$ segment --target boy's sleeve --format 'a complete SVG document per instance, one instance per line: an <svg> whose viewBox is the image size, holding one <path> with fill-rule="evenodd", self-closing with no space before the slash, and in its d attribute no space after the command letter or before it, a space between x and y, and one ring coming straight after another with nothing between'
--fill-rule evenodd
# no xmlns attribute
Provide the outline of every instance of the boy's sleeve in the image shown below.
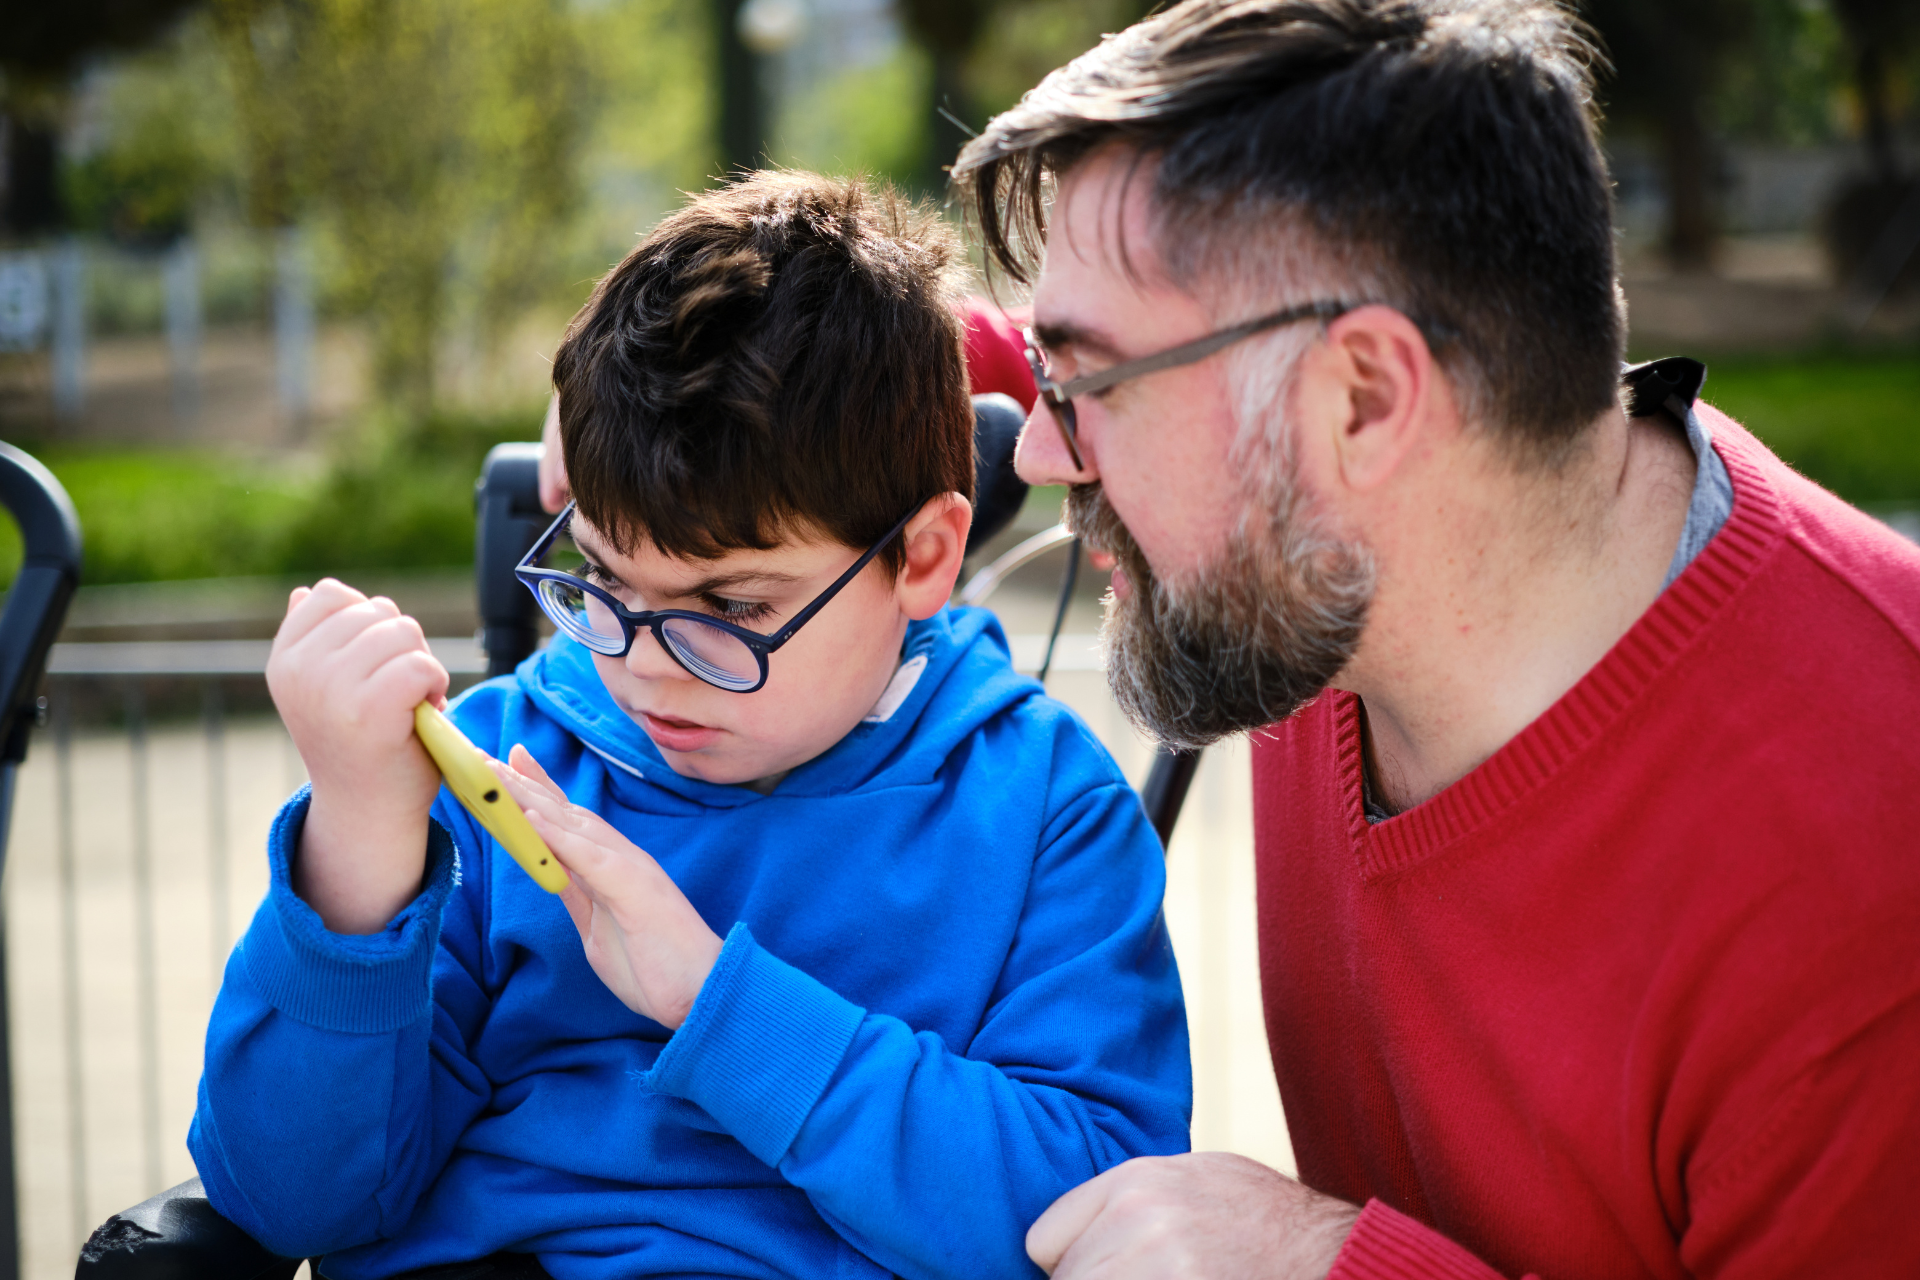
<svg viewBox="0 0 1920 1280"><path fill-rule="evenodd" d="M471 912L446 910L460 883L459 853L449 826L466 827L439 799L434 807L423 892L378 933L365 936L334 935L292 890L290 872L311 797L304 788L281 810L270 835L271 888L227 966L212 1016L189 1147L214 1207L279 1255L311 1256L393 1234L447 1159L454 1140L489 1099L489 1085L466 1053L470 1037L484 1021L487 1002L478 977L478 932ZM464 923L443 935L443 913Z"/></svg>
<svg viewBox="0 0 1920 1280"><path fill-rule="evenodd" d="M889 1016L867 1012L761 948L744 926L735 926L707 983L647 1079L652 1088L696 1102L755 1154L804 1191L839 1233L886 1269L908 1278L1040 1275L1023 1251L1025 1231L1058 1195L1129 1157L1187 1150L1191 1084L1184 1006L1161 905L1165 877L1161 849L1133 791L1121 782L1086 790L1053 815L1043 837L1013 948L990 1011L970 1044L956 1047Z"/></svg>

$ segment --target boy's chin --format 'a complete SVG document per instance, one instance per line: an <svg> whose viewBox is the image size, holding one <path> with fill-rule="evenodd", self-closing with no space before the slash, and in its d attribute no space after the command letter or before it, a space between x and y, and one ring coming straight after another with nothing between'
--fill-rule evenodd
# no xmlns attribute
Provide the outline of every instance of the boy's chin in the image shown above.
<svg viewBox="0 0 1920 1280"><path fill-rule="evenodd" d="M789 771L804 760L799 758L786 763L779 752L742 751L738 743L718 743L692 750L676 750L648 732L664 761L678 775L718 785L745 785Z"/></svg>

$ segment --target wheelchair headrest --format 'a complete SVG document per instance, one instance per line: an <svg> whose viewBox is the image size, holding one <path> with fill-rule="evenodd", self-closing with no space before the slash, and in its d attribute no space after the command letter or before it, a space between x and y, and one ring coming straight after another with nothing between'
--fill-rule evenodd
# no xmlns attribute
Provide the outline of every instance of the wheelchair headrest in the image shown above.
<svg viewBox="0 0 1920 1280"><path fill-rule="evenodd" d="M1024 503L1029 486L1014 471L1014 452L1026 415L1016 400L1005 394L995 393L972 396L975 420L976 470L975 510L966 549L971 555L1012 523Z"/></svg>

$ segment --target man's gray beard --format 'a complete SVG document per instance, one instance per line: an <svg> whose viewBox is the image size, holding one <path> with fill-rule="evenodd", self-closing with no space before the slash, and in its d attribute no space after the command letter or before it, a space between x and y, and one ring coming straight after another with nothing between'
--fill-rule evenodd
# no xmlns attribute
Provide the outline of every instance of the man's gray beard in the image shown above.
<svg viewBox="0 0 1920 1280"><path fill-rule="evenodd" d="M1066 521L1090 547L1113 554L1132 588L1124 599L1109 592L1101 633L1110 687L1123 712L1140 730L1167 746L1195 750L1228 735L1280 722L1325 689L1357 649L1374 588L1373 560L1362 545L1335 540L1322 532L1291 477L1281 476L1249 504L1255 521L1212 562L1176 588L1156 578L1098 484L1071 487Z"/></svg>

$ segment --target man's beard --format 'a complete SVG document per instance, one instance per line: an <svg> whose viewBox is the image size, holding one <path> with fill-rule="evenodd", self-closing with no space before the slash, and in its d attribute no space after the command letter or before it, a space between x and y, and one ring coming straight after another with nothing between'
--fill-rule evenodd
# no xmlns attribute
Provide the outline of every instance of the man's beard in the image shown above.
<svg viewBox="0 0 1920 1280"><path fill-rule="evenodd" d="M1099 483L1070 488L1066 521L1088 546L1113 554L1132 588L1124 598L1109 592L1101 634L1110 686L1122 710L1137 727L1166 746L1195 750L1228 735L1279 722L1324 690L1350 659L1358 645L1374 587L1374 565L1364 546L1331 538L1322 530L1294 477L1281 470L1250 501L1246 526L1213 561L1176 586L1155 577L1129 531L1105 499Z"/></svg>

